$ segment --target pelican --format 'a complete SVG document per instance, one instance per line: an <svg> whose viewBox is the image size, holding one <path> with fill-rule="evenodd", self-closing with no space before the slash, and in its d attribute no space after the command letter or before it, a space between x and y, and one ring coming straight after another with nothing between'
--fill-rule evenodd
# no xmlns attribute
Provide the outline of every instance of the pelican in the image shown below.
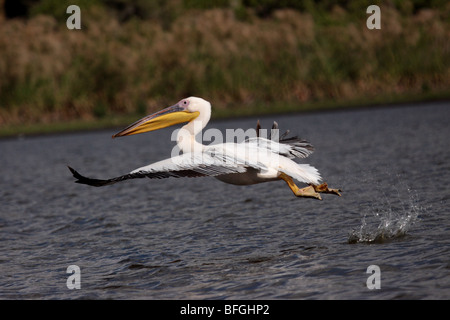
<svg viewBox="0 0 450 320"><path fill-rule="evenodd" d="M181 100L172 106L138 120L121 131L113 135L114 138L132 135L156 130L177 124L186 123L177 133L177 145L182 153L152 164L138 168L124 175L104 180L85 177L69 166L77 183L98 187L114 184L121 181L138 178L145 178L158 179L172 177L214 177L223 182L236 185L249 185L271 181L284 180L292 191L295 196L322 200L320 193L328 193L340 196L341 190L329 188L326 182L321 182L321 176L317 169L308 164L301 164L294 162L295 158L307 158L314 150L313 146L308 142L297 137L285 138L285 134L277 141L261 137L258 133L261 128L258 120L257 129L257 136L249 138L240 143L228 142L217 144L204 145L196 140L196 136L204 129L211 117L211 104L202 98L190 97ZM301 189L295 184L294 179L307 185ZM272 129L278 129L276 121Z"/></svg>

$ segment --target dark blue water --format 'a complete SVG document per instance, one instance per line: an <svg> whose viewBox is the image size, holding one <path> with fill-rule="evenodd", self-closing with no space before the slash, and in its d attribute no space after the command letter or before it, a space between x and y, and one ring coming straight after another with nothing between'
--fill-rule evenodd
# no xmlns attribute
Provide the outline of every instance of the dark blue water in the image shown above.
<svg viewBox="0 0 450 320"><path fill-rule="evenodd" d="M450 103L432 103L420 105L260 118L263 127L269 127L275 119L282 129L288 129L313 143L317 150L306 161L318 168L330 186L344 189L342 197L323 195L323 201L296 198L283 181L243 187L225 184L213 178L151 180L137 179L101 188L94 188L74 183L66 165L71 165L85 175L103 178L118 176L139 167L170 156L174 143L170 141L172 129L111 140L112 131L105 131L0 140L1 165L0 194L0 299L375 299L450 299L450 143ZM207 128L231 129L256 127L256 118L211 122ZM68 289L66 269L70 264L80 267L80 289ZM378 265L380 289L369 289L367 267Z"/></svg>

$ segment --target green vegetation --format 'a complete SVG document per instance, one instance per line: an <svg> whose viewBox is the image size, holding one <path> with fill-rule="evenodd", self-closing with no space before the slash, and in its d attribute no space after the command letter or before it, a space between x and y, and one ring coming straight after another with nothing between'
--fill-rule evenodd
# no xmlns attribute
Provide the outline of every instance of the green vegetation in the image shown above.
<svg viewBox="0 0 450 320"><path fill-rule="evenodd" d="M215 108L213 117L336 108L348 105L381 103L450 97L450 5L445 1L345 1L331 0L319 1L229 0L211 1L189 0L150 1L112 0L81 1L43 0L31 6L25 19L0 19L0 135L53 130L90 128L94 123L104 126L122 125L129 120L173 103L186 96L195 95L210 100ZM66 29L66 7L77 3L81 9L82 30ZM366 7L377 3L381 9L381 30L367 30L366 25Z"/></svg>

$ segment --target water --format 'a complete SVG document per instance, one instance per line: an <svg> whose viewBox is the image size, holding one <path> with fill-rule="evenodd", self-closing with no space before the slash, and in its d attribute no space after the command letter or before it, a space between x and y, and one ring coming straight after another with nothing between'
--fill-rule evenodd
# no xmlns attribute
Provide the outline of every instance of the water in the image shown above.
<svg viewBox="0 0 450 320"><path fill-rule="evenodd" d="M173 146L170 129L112 140L113 131L106 131L0 140L1 163L0 196L0 299L367 299L450 299L450 223L449 202L450 158L449 137L450 111L448 103L430 103L421 105L261 118L262 127L270 127L273 120L279 121L280 129L289 129L312 142L317 150L306 161L317 167L330 186L344 189L343 196L323 195L323 201L295 198L283 181L243 187L224 184L212 178L151 180L139 179L97 189L75 183L66 166L71 165L83 174L100 178L113 177L170 155ZM257 118L212 122L207 126L221 129L254 128ZM81 271L81 289L68 290L66 282L70 275L66 271L69 265L78 265ZM381 289L367 289L367 267L379 265Z"/></svg>
<svg viewBox="0 0 450 320"><path fill-rule="evenodd" d="M400 238L405 235L408 231L416 222L419 215L427 213L425 209L419 205L419 199L416 192L414 194L409 187L403 185L398 188L393 185L395 192L389 191L389 195L380 190L376 201L362 211L363 215L362 222L358 230L352 230L349 236L348 243L379 243Z"/></svg>

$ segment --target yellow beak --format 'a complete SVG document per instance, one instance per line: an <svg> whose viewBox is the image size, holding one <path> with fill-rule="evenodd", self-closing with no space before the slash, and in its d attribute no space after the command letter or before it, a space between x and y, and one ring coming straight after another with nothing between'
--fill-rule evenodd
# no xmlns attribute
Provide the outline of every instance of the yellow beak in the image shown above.
<svg viewBox="0 0 450 320"><path fill-rule="evenodd" d="M113 138L130 135L142 133L168 127L177 124L191 121L196 118L199 114L199 112L190 112L184 107L177 104L167 108L153 114L145 117L137 121L121 131L117 133L112 136Z"/></svg>

